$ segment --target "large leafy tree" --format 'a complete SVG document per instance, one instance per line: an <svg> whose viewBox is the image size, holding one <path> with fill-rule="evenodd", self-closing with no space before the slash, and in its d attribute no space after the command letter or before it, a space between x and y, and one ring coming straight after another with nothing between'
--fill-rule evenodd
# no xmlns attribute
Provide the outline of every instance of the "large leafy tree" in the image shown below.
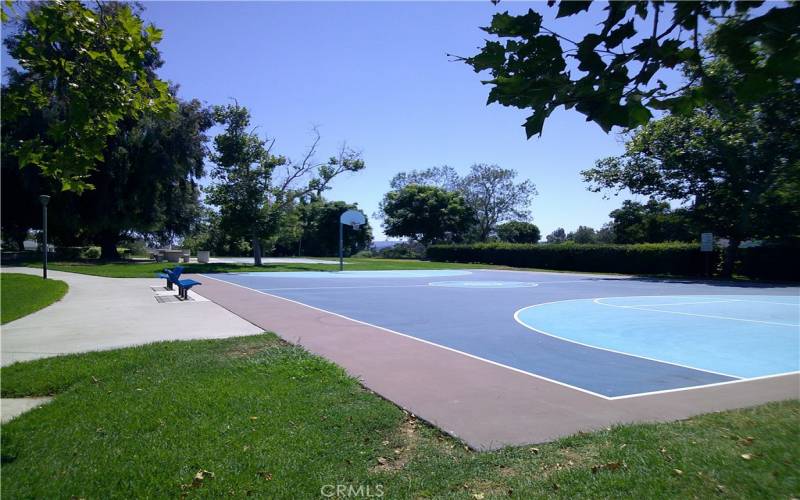
<svg viewBox="0 0 800 500"><path fill-rule="evenodd" d="M411 185L432 186L446 191L461 194L474 214L474 223L469 232L469 239L487 241L495 231L499 223L512 220L524 220L530 217L529 205L532 199L537 193L535 186L530 180L516 182L517 172L496 165L482 164L474 164L466 176L461 177L452 167L444 166L399 173L392 178L390 185L393 190L399 190Z"/></svg>
<svg viewBox="0 0 800 500"><path fill-rule="evenodd" d="M656 243L668 241L689 241L696 240L699 236L692 223L690 210L682 209L673 210L668 202L660 202L656 200L650 200L646 203L641 203L629 200L624 200L621 207L610 212L609 216L612 220L610 228L614 236L614 242L623 244L642 243Z"/></svg>
<svg viewBox="0 0 800 500"><path fill-rule="evenodd" d="M474 212L460 193L435 187L416 184L411 184L403 188L388 192L381 203L380 209L384 217L384 227L386 236L409 237L427 246L436 241L458 241L474 222Z"/></svg>
<svg viewBox="0 0 800 500"><path fill-rule="evenodd" d="M710 52L727 59L740 76L727 90L738 102L756 103L763 93L772 93L785 82L800 79L800 2L770 4L769 8L761 8L763 1L618 1L604 3L605 19L581 38L566 36L545 25L541 14L531 10L520 16L506 12L495 14L490 25L482 29L494 38L487 41L479 53L462 59L477 72L488 71L491 77L483 83L491 85L488 101L532 111L524 126L528 137L541 133L546 119L558 108L574 109L607 131L614 127L632 128L650 121L654 110L667 110L674 113L687 113L699 106L718 106L728 98L719 92L718 82L706 72L702 62ZM556 17L586 16L592 1L558 1ZM703 26L707 24L720 25L713 39L705 39ZM673 70L684 74L680 84L674 84L668 74ZM557 2L550 0L547 5L554 8Z"/></svg>
<svg viewBox="0 0 800 500"><path fill-rule="evenodd" d="M181 102L177 110L166 115L146 113L136 118L128 118L118 125L118 133L107 139L100 160L86 180L97 188L80 193L59 190L58 182L32 167L19 168L16 157L4 148L2 162L3 212L2 225L4 234L16 240L30 228L39 227L41 219L38 195L51 192L49 229L56 242L65 245L91 243L100 244L103 259L118 259L117 246L122 238L135 234L151 236L165 241L186 232L197 216L199 206L197 181L203 174L203 160L206 153L206 132L212 125L210 113L197 101ZM33 129L46 127L44 121L19 115L11 126L3 128L3 145Z"/></svg>
<svg viewBox="0 0 800 500"><path fill-rule="evenodd" d="M754 105L737 101L731 82L743 77L722 59L707 67L728 100L725 106L700 108L688 116L670 116L650 123L631 135L623 155L598 161L595 167L583 172L585 180L591 183L591 190L624 189L661 200L678 200L690 205L698 224L729 240L723 266L723 275L730 276L740 241L750 238L782 238L800 234L800 82L785 82L777 91L765 95Z"/></svg>
<svg viewBox="0 0 800 500"><path fill-rule="evenodd" d="M574 242L578 244L586 244L595 243L597 240L597 233L595 229L591 227L581 225L573 232L568 233L566 236L566 241L570 241Z"/></svg>
<svg viewBox="0 0 800 500"><path fill-rule="evenodd" d="M538 243L541 237L540 229L535 224L524 221L509 221L502 224L497 227L497 236L499 240L512 243Z"/></svg>
<svg viewBox="0 0 800 500"><path fill-rule="evenodd" d="M137 119L145 113L168 113L176 110L176 105L166 83L155 77L153 71L161 63L157 47L162 32L151 25L146 26L129 5L115 2L100 3L92 10L78 1L57 0L32 4L18 21L16 28L4 41L8 53L17 61L21 70L7 69L9 83L3 90L3 127L20 120L44 118L43 127L31 130L31 134L3 144L17 160L20 167L35 166L46 176L59 181L62 189L80 192L93 187L88 175L103 161L108 139L116 135L125 121Z"/></svg>
<svg viewBox="0 0 800 500"><path fill-rule="evenodd" d="M535 186L529 179L519 183L515 182L517 171L502 168L496 165L476 164L471 167L469 174L464 177L461 182L461 190L468 204L474 211L476 220L475 231L476 239L483 242L488 240L490 236L500 222L512 220L524 220L530 216L529 206L532 199L537 193Z"/></svg>
<svg viewBox="0 0 800 500"><path fill-rule="evenodd" d="M556 244L565 242L567 238L566 231L560 227L555 230L546 236L547 243Z"/></svg>
<svg viewBox="0 0 800 500"><path fill-rule="evenodd" d="M334 178L344 173L361 171L365 165L359 153L343 146L337 155L319 163L315 158L320 137L315 131L314 141L298 162L272 153L275 141L260 138L250 127L251 119L248 109L236 103L214 108L215 120L224 126L225 130L215 137L211 159L214 164L211 174L213 182L207 189L207 202L219 210L219 228L235 239L244 238L251 240L255 265L261 265L262 242L274 236L280 226L281 219L298 200L309 195L321 196Z"/></svg>
<svg viewBox="0 0 800 500"><path fill-rule="evenodd" d="M148 113L136 119L129 119L119 125L119 132L109 139L103 154L104 159L87 179L96 188L75 197L82 226L100 246L102 259L118 258L116 247L121 238L133 232L152 236L161 243L171 243L176 236L186 233L199 213L199 188L196 181L204 175L204 161L207 151L207 132L213 124L210 111L197 100L179 103L178 110L166 116Z"/></svg>
<svg viewBox="0 0 800 500"><path fill-rule="evenodd" d="M352 204L342 201L330 201L320 198L298 205L297 210L302 231L299 236L297 248L302 255L330 256L338 254L340 215L349 209L358 210L357 204ZM348 226L344 227L343 238L345 255L351 255L368 248L372 240L372 231L368 222L355 231Z"/></svg>
<svg viewBox="0 0 800 500"><path fill-rule="evenodd" d="M396 174L390 181L390 187L394 190L399 190L411 184L434 186L449 191L456 191L460 189L462 184L460 176L453 167L444 165L442 166L436 166L421 170L413 170Z"/></svg>

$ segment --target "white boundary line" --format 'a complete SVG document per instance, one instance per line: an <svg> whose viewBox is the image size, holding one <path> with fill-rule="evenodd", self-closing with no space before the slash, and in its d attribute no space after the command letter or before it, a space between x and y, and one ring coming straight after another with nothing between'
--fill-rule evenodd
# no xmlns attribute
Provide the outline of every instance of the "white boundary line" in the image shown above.
<svg viewBox="0 0 800 500"><path fill-rule="evenodd" d="M730 299L730 301L742 302L763 303L768 304L783 305L796 307L800 307L800 300L796 303L793 304L789 303L780 302L766 301L759 300L741 299Z"/></svg>
<svg viewBox="0 0 800 500"><path fill-rule="evenodd" d="M201 276L252 291L309 308L318 311L326 313L334 316L378 329L390 333L456 353L497 366L511 370L518 373L549 382L597 397L606 400L613 400L614 398L549 378L481 357L462 351L383 327L359 320L297 301L238 284L212 277L202 273Z"/></svg>
<svg viewBox="0 0 800 500"><path fill-rule="evenodd" d="M629 399L638 397L685 391L711 387L728 385L751 381L768 379L787 376L790 375L800 374L800 371L793 371L749 378L744 378L737 380L714 383L697 386L691 386L680 388L646 392L627 395L617 396L613 398L614 400Z"/></svg>
<svg viewBox="0 0 800 500"><path fill-rule="evenodd" d="M699 368L692 366L676 363L666 361L622 351L596 346L556 335L533 327L527 324L519 318L520 313L528 309L556 303L579 301L580 300L592 300L590 299L566 299L568 300L551 301L524 307L518 310L514 314L514 319L522 326L533 331L561 340L586 347L611 352L617 354L648 360L662 364L666 364L688 369L709 373L741 380L744 378L738 376Z"/></svg>
<svg viewBox="0 0 800 500"><path fill-rule="evenodd" d="M294 287L272 288L260 288L255 290L262 291L281 291L304 290L317 290L340 289L361 289L384 288L400 288L423 287L429 286L425 284L417 284L415 285L381 285L349 286L314 287Z"/></svg>
<svg viewBox="0 0 800 500"><path fill-rule="evenodd" d="M265 292L228 281L212 277L205 274L199 274L204 277L292 303L374 328L419 342L459 354L525 375L609 401L613 401L621 399L627 399L644 396L699 389L709 387L734 384L753 380L766 379L799 373L800 371L789 372L747 379L739 379L730 381L671 389L618 396L608 396L539 375L452 348L376 325L349 317L287 298ZM571 299L575 300L587 300L585 299ZM555 301L551 303L564 301Z"/></svg>
<svg viewBox="0 0 800 500"><path fill-rule="evenodd" d="M456 288L475 289L486 290L509 289L531 288L539 286L539 283L535 282L529 282L519 281L509 282L486 280L467 280L465 281L436 281L428 283L427 286L446 288ZM480 286L462 285L465 283L488 283L500 286Z"/></svg>
<svg viewBox="0 0 800 500"><path fill-rule="evenodd" d="M608 304L601 301L603 299L619 297L603 297L593 299L594 303L604 306L645 311L662 313L680 315L699 317L724 320L763 324L778 326L784 326L796 328L800 328L800 325L795 324L736 318L724 316L712 315L674 311L669 311L650 308L653 307L658 307L659 305L650 306L645 304L634 306L627 306ZM662 304L659 306L676 305L686 305L691 303L686 302L679 304ZM727 302L732 302L731 299L726 301L717 301L716 303ZM702 303L715 303L710 301Z"/></svg>

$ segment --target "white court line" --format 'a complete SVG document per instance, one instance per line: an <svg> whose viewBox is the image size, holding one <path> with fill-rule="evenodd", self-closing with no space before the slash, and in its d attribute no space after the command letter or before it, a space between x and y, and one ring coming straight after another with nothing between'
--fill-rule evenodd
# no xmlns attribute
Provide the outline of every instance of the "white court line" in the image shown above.
<svg viewBox="0 0 800 500"><path fill-rule="evenodd" d="M422 287L429 286L426 284L418 284L414 285L375 285L353 286L306 287L296 287L274 288L264 288L255 289L253 290L264 291L270 290L275 291L310 290L346 289L359 289L382 288L399 288Z"/></svg>
<svg viewBox="0 0 800 500"><path fill-rule="evenodd" d="M249 290L299 305L384 331L468 357L480 361L538 379L606 400L611 401L650 395L699 389L709 387L747 382L751 380L765 379L798 373L800 372L791 372L748 379L740 379L723 382L676 388L659 391L655 391L617 396L608 396L539 375L465 352L376 325L362 321L297 301L248 287L228 281L201 274L203 277ZM573 299L577 301L586 299Z"/></svg>
<svg viewBox="0 0 800 500"><path fill-rule="evenodd" d="M728 303L733 301L731 300L711 300L713 301L691 302L679 302L673 303L651 304L627 305L613 305L614 306L624 308L653 307L669 306L678 305L694 305L703 304L724 303ZM613 306L610 304L597 302L601 305L608 305ZM596 300L601 300L599 299L593 299Z"/></svg>
<svg viewBox="0 0 800 500"><path fill-rule="evenodd" d="M518 373L549 382L596 397L607 400L613 400L614 398L549 378L481 357L443 345L406 334L380 326L359 320L340 314L277 295L271 294L261 290L251 288L243 285L201 274L204 277L249 290L325 313L387 332L393 334L459 354L500 367L508 369Z"/></svg>
<svg viewBox="0 0 800 500"><path fill-rule="evenodd" d="M800 308L800 298L797 303L791 304L793 303L788 303L768 301L764 301L745 299L730 299L731 301L744 302L760 303L771 304L791 306Z"/></svg>
<svg viewBox="0 0 800 500"><path fill-rule="evenodd" d="M596 346L556 335L542 330L529 325L520 319L519 316L525 310L550 304L583 300L588 299L570 299L547 302L524 307L518 310L514 314L514 319L522 326L538 333L546 335L564 341L590 348L614 353L655 362L662 364L666 364L697 371L709 373L732 378L742 380L742 377L683 364L671 362L649 357L630 353L613 349Z"/></svg>
<svg viewBox="0 0 800 500"><path fill-rule="evenodd" d="M697 389L702 388L728 385L745 382L768 379L787 376L789 375L800 374L800 371L793 371L791 372L785 372L777 374L761 376L730 381L707 384L698 386L691 386L679 388L663 390L653 391L628 395L617 396L613 398L614 400L635 398L636 397L655 395Z"/></svg>
<svg viewBox="0 0 800 500"><path fill-rule="evenodd" d="M630 309L671 314L726 320L763 324L778 326L784 326L796 328L800 328L798 324L775 322L737 318L725 316L711 315L674 311L670 311L647 308L650 307L646 305L636 306L623 306L604 303L600 301L603 298L597 298L592 301L599 305L626 309Z"/></svg>

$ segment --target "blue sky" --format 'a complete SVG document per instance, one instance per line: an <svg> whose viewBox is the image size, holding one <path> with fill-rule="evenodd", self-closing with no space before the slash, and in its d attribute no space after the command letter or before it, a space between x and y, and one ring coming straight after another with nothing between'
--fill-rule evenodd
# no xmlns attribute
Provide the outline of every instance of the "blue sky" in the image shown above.
<svg viewBox="0 0 800 500"><path fill-rule="evenodd" d="M392 176L399 171L447 164L464 173L475 162L493 163L516 170L536 184L539 192L531 207L534 221L545 235L560 226L570 230L581 224L598 227L607 221L607 213L620 205L621 198L606 200L599 194L587 192L578 171L591 167L596 159L623 151L618 136L606 134L576 113L558 112L546 124L543 137L526 140L521 124L528 114L522 110L486 104L488 89L466 64L450 61L446 54L473 55L486 36L478 27L487 25L494 12L505 10L524 12L530 7L553 16L544 3L501 3L497 8L487 1L466 3L419 3L355 2L291 3L147 2L144 17L164 30L162 76L180 84L182 98L198 98L210 104L227 103L233 97L250 109L259 132L277 138L276 150L291 157L299 157L309 143L311 127L318 126L323 137L319 158L326 158L343 141L362 152L368 168L356 174L336 180L328 198L356 202L369 216L375 212ZM591 27L588 20L558 25L560 30L577 33ZM379 221L371 220L377 238L381 238Z"/></svg>
<svg viewBox="0 0 800 500"><path fill-rule="evenodd" d="M533 219L545 235L560 226L569 231L581 224L598 228L608 220L607 214L622 203L623 195L606 200L601 194L588 192L578 172L592 166L597 159L624 151L620 136L606 133L574 112L558 111L546 122L543 136L526 140L522 124L529 112L485 103L489 89L467 64L452 61L446 54L474 55L487 35L478 28L489 24L493 13L506 10L523 14L529 7L545 14L545 25L575 39L592 29L601 17L603 4L592 6L592 13L554 21L554 12L544 2L468 2L146 2L143 17L165 31L160 47L165 63L159 75L180 85L179 95L184 99L197 98L208 104L225 104L233 98L250 109L259 133L276 138L276 152L298 159L310 142L312 127L317 126L322 136L318 158L323 160L335 152L343 141L362 152L367 165L365 171L336 179L327 198L356 202L369 217L375 213L391 177L400 171L448 164L464 174L472 163L492 163L519 171L520 179L531 178L540 192L531 205ZM379 220L370 220L377 239L383 238Z"/></svg>

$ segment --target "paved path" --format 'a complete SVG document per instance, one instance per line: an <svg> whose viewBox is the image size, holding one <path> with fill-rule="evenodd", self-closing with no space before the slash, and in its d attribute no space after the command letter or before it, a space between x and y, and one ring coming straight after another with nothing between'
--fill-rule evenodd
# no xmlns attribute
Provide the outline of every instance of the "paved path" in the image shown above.
<svg viewBox="0 0 800 500"><path fill-rule="evenodd" d="M201 276L194 277L206 283L199 293L256 324L333 361L361 380L365 386L478 449L494 449L502 446L542 442L583 431L598 429L615 424L639 421L670 421L702 413L755 405L771 401L795 398L800 394L800 374L613 400L606 399L420 340L276 296Z"/></svg>
<svg viewBox="0 0 800 500"><path fill-rule="evenodd" d="M51 401L53 397L31 397L27 398L4 398L0 399L0 422L5 423L15 418L23 413L43 405Z"/></svg>
<svg viewBox="0 0 800 500"><path fill-rule="evenodd" d="M164 280L141 278L107 278L55 271L49 271L49 277L67 282L70 290L62 300L34 313L2 326L0 337L1 364L6 365L14 362L54 356L59 354L111 349L165 340L180 340L228 337L261 333L263 330L210 301L197 301L157 303L152 286L163 286ZM4 267L1 271L39 275L40 269Z"/></svg>

